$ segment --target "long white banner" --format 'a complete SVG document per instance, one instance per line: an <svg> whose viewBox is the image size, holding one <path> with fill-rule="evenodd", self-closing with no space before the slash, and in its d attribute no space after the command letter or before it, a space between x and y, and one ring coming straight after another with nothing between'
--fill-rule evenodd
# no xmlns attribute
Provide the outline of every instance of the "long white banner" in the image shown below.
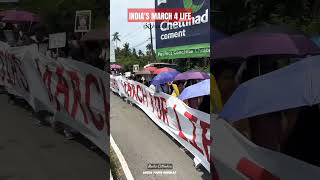
<svg viewBox="0 0 320 180"><path fill-rule="evenodd" d="M300 179L316 180L320 179L320 168L278 152L266 149L256 145L250 141L225 121L212 114L211 117L214 124L214 128L212 128L212 136L214 140L214 143L211 150L212 154L213 162L212 168L214 168L212 175L214 180L222 180L226 179L231 180L286 180L302 180Z"/></svg>
<svg viewBox="0 0 320 180"><path fill-rule="evenodd" d="M135 81L129 80L121 76L111 76L110 77L111 84L110 85L112 91L122 96L127 98L134 103L140 108L159 126L178 141L181 144L198 159L205 168L210 172L210 147L211 143L210 134L210 115L206 113L191 108L177 98L163 93L153 93L151 89L144 85Z"/></svg>
<svg viewBox="0 0 320 180"><path fill-rule="evenodd" d="M109 83L108 74L98 69L83 63L69 59L51 59L39 53L35 45L20 47L10 47L6 44L0 41L0 85L4 86L9 93L22 97L29 103L36 112L45 110L51 112L54 116L54 121L59 121L68 125L85 136L98 146L104 153L109 154L109 103L108 94Z"/></svg>

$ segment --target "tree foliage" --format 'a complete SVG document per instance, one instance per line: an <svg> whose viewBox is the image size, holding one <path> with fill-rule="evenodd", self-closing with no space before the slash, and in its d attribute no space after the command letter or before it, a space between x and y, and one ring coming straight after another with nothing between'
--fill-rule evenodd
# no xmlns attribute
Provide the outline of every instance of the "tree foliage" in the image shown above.
<svg viewBox="0 0 320 180"><path fill-rule="evenodd" d="M124 66L124 70L127 71L132 71L134 65L139 63L140 69L144 66L151 62L152 58L151 49L147 49L151 47L149 43L146 47L147 50L144 54L140 49L137 53L135 48L131 48L129 44L130 43L125 43L122 48L117 47L115 51L116 53L116 58L117 64L120 64ZM205 72L209 72L210 70L210 64L209 58L202 58L200 59L194 58L190 59L184 59L166 60L156 61L159 62L173 63L178 65L178 71L183 72L191 70L196 70Z"/></svg>
<svg viewBox="0 0 320 180"><path fill-rule="evenodd" d="M8 9L26 10L38 14L41 18L43 24L47 26L50 32L72 32L74 29L75 14L77 10L92 10L92 28L95 28L107 25L107 19L109 12L109 1L91 0L85 0L87 1L81 0L22 0L17 4L1 4L0 8L3 10Z"/></svg>
<svg viewBox="0 0 320 180"><path fill-rule="evenodd" d="M118 42L122 41L120 40L120 36L119 32L116 32L112 34L112 41L115 42L115 45L117 49L117 42Z"/></svg>
<svg viewBox="0 0 320 180"><path fill-rule="evenodd" d="M115 49L116 59L117 63L123 65L125 71L132 71L133 67L133 65L137 64L141 67L140 68L144 66L149 63L151 59L151 55L149 54L144 54L140 49L137 53L135 48L131 48L129 43L126 43L122 46L124 47L119 48L119 47Z"/></svg>
<svg viewBox="0 0 320 180"><path fill-rule="evenodd" d="M210 62L209 58L192 58L188 59L180 59L166 60L162 60L162 62L177 64L178 69L177 70L181 72L184 72L192 70L197 71L206 72L210 72Z"/></svg>
<svg viewBox="0 0 320 180"><path fill-rule="evenodd" d="M262 23L279 24L288 24L294 26L298 29L300 29L312 35L320 33L320 26L319 22L320 14L320 1L316 0L244 0L232 1L234 0L225 0L221 1L213 1L212 5L212 9L214 9L212 16L212 20L213 26L223 31L228 34L232 34L240 32L248 29L258 25Z"/></svg>

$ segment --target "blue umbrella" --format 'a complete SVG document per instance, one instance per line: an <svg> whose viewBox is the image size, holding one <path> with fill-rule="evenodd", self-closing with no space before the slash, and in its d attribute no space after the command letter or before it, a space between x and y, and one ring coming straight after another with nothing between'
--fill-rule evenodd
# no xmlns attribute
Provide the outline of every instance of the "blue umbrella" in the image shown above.
<svg viewBox="0 0 320 180"><path fill-rule="evenodd" d="M232 122L250 117L283 110L304 106L311 106L320 103L320 56L312 56L290 65L286 67L258 77L244 83L239 86L227 102L219 116L225 119Z"/></svg>
<svg viewBox="0 0 320 180"><path fill-rule="evenodd" d="M210 95L210 79L206 79L206 80L200 82L196 84L190 86L184 89L181 94L178 98L182 100L190 99L191 98L203 96Z"/></svg>
<svg viewBox="0 0 320 180"><path fill-rule="evenodd" d="M156 86L161 84L165 84L165 83L173 81L174 79L180 72L176 71L170 71L166 72L163 72L159 74L152 79L151 84L155 85Z"/></svg>

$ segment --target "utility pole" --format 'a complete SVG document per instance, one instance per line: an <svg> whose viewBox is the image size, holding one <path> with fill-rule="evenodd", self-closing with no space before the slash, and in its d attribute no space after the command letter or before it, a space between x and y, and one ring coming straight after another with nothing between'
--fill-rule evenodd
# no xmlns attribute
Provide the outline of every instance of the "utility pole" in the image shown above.
<svg viewBox="0 0 320 180"><path fill-rule="evenodd" d="M154 27L155 26L151 23L146 23L144 26L145 29L149 29L150 30L150 34L151 46L152 60L152 62L155 62L155 57L153 45L153 41L152 30Z"/></svg>

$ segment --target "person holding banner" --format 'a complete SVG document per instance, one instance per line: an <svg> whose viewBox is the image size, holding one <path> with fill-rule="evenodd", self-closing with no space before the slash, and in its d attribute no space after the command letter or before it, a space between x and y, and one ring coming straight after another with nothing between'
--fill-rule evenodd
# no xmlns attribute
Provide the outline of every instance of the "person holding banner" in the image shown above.
<svg viewBox="0 0 320 180"><path fill-rule="evenodd" d="M82 57L82 53L81 48L78 42L74 36L73 36L71 40L68 41L69 50L68 55L70 57L74 60L80 61L79 60L83 59Z"/></svg>
<svg viewBox="0 0 320 180"><path fill-rule="evenodd" d="M186 104L190 107L194 109L199 109L199 107L203 100L203 97L196 97L188 99Z"/></svg>
<svg viewBox="0 0 320 180"><path fill-rule="evenodd" d="M30 38L24 33L23 32L22 30L19 30L18 40L17 45L20 46L30 45L32 42Z"/></svg>
<svg viewBox="0 0 320 180"><path fill-rule="evenodd" d="M158 84L159 92L162 92L166 94L170 94L170 89L169 84L160 84L159 86Z"/></svg>
<svg viewBox="0 0 320 180"><path fill-rule="evenodd" d="M9 45L14 46L16 45L17 34L16 30L17 31L15 26L14 25L10 23L6 23L5 27L2 29L4 34L5 39L5 43L6 41Z"/></svg>
<svg viewBox="0 0 320 180"><path fill-rule="evenodd" d="M172 83L173 93L171 95L175 97L181 96L180 95L180 94L183 90L185 87L185 85L186 83L182 81L177 81L176 84Z"/></svg>
<svg viewBox="0 0 320 180"><path fill-rule="evenodd" d="M49 35L46 33L46 29L44 27L38 28L34 31L36 32L33 32L32 36L28 37L31 42L29 43L35 43L37 46L38 51L43 54L49 57L53 57L52 52L48 52L48 42L49 38L47 36Z"/></svg>
<svg viewBox="0 0 320 180"><path fill-rule="evenodd" d="M198 110L199 110L206 113L210 114L210 95L206 95L208 96L203 96L202 99L202 101L199 106Z"/></svg>

